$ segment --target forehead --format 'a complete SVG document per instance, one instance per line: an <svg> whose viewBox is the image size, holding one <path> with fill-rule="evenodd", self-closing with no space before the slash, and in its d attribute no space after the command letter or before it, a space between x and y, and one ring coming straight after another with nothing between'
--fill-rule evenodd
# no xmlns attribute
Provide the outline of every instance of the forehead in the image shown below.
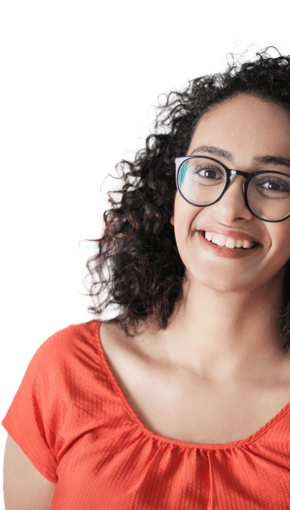
<svg viewBox="0 0 290 510"><path fill-rule="evenodd" d="M242 156L252 158L258 155L269 154L269 153L285 157L290 156L290 112L278 104L270 102L249 94L240 94L237 96L229 99L225 102L215 106L201 117L196 126L189 148L188 155L196 147L203 145L215 145L225 150L229 151L238 158Z"/></svg>

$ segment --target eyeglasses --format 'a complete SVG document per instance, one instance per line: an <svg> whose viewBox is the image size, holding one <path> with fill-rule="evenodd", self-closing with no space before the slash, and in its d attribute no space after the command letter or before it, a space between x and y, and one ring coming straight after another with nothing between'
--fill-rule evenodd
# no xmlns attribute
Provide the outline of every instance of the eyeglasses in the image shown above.
<svg viewBox="0 0 290 510"><path fill-rule="evenodd" d="M280 172L266 170L249 173L244 171L229 169L223 164L213 158L200 156L190 156L175 159L176 169L176 186L182 197L191 204L200 207L205 207L213 204L219 201L232 183L231 178L232 175L238 175L244 177L243 190L244 199L247 207L254 216L264 221L271 222L278 222L286 220L290 215L290 175Z"/></svg>

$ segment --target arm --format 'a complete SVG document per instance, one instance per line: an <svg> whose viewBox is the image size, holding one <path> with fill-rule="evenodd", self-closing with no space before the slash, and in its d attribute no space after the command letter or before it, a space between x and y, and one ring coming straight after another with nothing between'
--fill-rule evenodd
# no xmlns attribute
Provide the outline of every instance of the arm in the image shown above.
<svg viewBox="0 0 290 510"><path fill-rule="evenodd" d="M4 456L4 478L3 482L5 507L6 510L40 510L50 510L56 485L45 478L34 466L15 441L8 434Z"/></svg>

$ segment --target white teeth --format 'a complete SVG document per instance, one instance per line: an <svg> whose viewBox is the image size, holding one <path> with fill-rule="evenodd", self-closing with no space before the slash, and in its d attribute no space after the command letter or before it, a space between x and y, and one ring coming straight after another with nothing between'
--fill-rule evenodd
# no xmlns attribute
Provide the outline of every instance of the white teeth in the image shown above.
<svg viewBox="0 0 290 510"><path fill-rule="evenodd" d="M235 246L238 248L241 248L243 245L243 240L239 239L238 238L235 242Z"/></svg>
<svg viewBox="0 0 290 510"><path fill-rule="evenodd" d="M205 232L205 238L209 241L213 242L213 243L219 245L217 246L232 248L240 248L242 247L246 249L250 249L255 244L249 241L240 239L228 238L222 235L213 233L211 232Z"/></svg>

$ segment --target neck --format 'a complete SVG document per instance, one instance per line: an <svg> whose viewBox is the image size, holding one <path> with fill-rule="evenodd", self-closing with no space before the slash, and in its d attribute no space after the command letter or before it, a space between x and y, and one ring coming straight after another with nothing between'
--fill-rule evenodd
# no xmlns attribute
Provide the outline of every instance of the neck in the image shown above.
<svg viewBox="0 0 290 510"><path fill-rule="evenodd" d="M268 371L270 366L280 363L286 356L281 335L281 325L283 280L284 274L280 274L262 287L242 292L220 292L188 279L184 286L182 303L177 306L163 335L166 345L166 350L169 357L173 362L190 367L201 377L217 381L224 381L236 379L258 378Z"/></svg>

